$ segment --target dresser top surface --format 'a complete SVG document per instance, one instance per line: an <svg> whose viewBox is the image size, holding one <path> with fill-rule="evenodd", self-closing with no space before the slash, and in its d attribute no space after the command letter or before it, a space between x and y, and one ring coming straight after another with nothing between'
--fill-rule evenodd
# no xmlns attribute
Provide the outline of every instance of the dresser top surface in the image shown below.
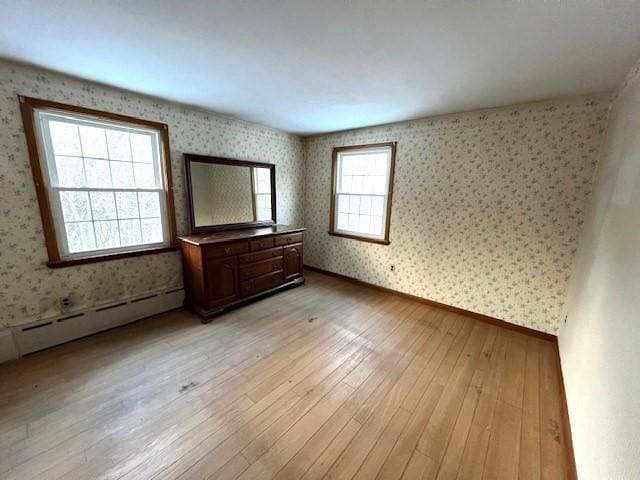
<svg viewBox="0 0 640 480"><path fill-rule="evenodd" d="M240 240L246 240L273 235L293 233L303 232L306 228L287 226L289 225L274 225L274 226L254 228L250 228L201 233L179 236L180 241L192 244L197 246L214 244Z"/></svg>

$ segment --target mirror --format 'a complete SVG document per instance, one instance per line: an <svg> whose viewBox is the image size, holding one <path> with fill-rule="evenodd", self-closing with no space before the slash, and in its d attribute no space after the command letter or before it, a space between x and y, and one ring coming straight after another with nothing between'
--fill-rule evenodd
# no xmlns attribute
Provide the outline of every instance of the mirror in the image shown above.
<svg viewBox="0 0 640 480"><path fill-rule="evenodd" d="M185 155L192 232L198 232L266 225L271 225L276 222L275 209L275 166L271 164L189 154Z"/></svg>

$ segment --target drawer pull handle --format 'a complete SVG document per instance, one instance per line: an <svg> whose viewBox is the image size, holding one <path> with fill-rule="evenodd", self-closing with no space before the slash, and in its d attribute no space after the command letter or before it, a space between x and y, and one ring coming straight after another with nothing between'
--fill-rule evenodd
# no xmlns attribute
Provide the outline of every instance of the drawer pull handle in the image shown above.
<svg viewBox="0 0 640 480"><path fill-rule="evenodd" d="M231 248L230 247L226 247L224 251L225 251L226 254L229 254L231 252Z"/></svg>

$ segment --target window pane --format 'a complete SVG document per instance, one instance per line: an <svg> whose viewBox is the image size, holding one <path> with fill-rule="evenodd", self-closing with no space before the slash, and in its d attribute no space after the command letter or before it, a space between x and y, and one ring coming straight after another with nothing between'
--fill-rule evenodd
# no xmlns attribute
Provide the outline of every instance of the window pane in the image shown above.
<svg viewBox="0 0 640 480"><path fill-rule="evenodd" d="M152 218L150 219L141 219L141 225L142 239L143 243L159 243L163 241L162 226L160 218Z"/></svg>
<svg viewBox="0 0 640 480"><path fill-rule="evenodd" d="M382 216L383 212L383 198L381 197L372 197L372 206L371 211L372 215Z"/></svg>
<svg viewBox="0 0 640 480"><path fill-rule="evenodd" d="M379 155L375 154L377 155L367 155L363 163L363 174L369 176L377 174L375 168L376 164L376 159Z"/></svg>
<svg viewBox="0 0 640 480"><path fill-rule="evenodd" d="M367 194L376 193L375 190L374 177L370 176L364 176L363 178L362 193Z"/></svg>
<svg viewBox="0 0 640 480"><path fill-rule="evenodd" d="M370 216L366 215L360 215L359 218L358 232L363 233L369 233Z"/></svg>
<svg viewBox="0 0 640 480"><path fill-rule="evenodd" d="M95 220L110 220L117 219L116 206L113 192L91 192L90 195L93 218Z"/></svg>
<svg viewBox="0 0 640 480"><path fill-rule="evenodd" d="M358 173L357 169L356 160L355 156L351 155L343 155L342 158L342 176L349 176L354 175Z"/></svg>
<svg viewBox="0 0 640 480"><path fill-rule="evenodd" d="M111 179L109 163L107 160L101 160L89 158L85 158L84 162L86 174L87 184L90 187L98 188L111 187Z"/></svg>
<svg viewBox="0 0 640 480"><path fill-rule="evenodd" d="M352 178L354 177L347 175L349 176L344 176L339 180L338 184L338 191L341 193L353 193L352 186Z"/></svg>
<svg viewBox="0 0 640 480"><path fill-rule="evenodd" d="M113 182L113 186L116 188L129 188L134 186L133 164L129 162L112 161L110 163Z"/></svg>
<svg viewBox="0 0 640 480"><path fill-rule="evenodd" d="M360 197L358 196L351 196L349 202L349 208L348 212L357 214L360 210Z"/></svg>
<svg viewBox="0 0 640 480"><path fill-rule="evenodd" d="M108 158L105 133L105 128L100 128L81 125L79 128L82 147L82 153L84 157Z"/></svg>
<svg viewBox="0 0 640 480"><path fill-rule="evenodd" d="M159 193L155 192L139 192L138 197L140 217L160 217L160 212Z"/></svg>
<svg viewBox="0 0 640 480"><path fill-rule="evenodd" d="M375 162L375 167L372 173L376 175L381 175L386 176L388 167L388 155L376 155Z"/></svg>
<svg viewBox="0 0 640 480"><path fill-rule="evenodd" d="M110 221L95 221L95 227L96 243L97 247L102 249L111 248L115 248L120 246L120 242L118 224L117 220Z"/></svg>
<svg viewBox="0 0 640 480"><path fill-rule="evenodd" d="M154 172L153 164L133 163L134 169L135 183L137 187L144 188L156 188L156 180Z"/></svg>
<svg viewBox="0 0 640 480"><path fill-rule="evenodd" d="M267 179L268 180L261 180L259 183L259 193L267 193L271 192L270 183L271 182Z"/></svg>
<svg viewBox="0 0 640 480"><path fill-rule="evenodd" d="M270 174L270 170L266 168L255 168L256 175L255 184L256 193L271 193Z"/></svg>
<svg viewBox="0 0 640 480"><path fill-rule="evenodd" d="M271 194L261 194L256 196L257 220L272 220L271 211Z"/></svg>
<svg viewBox="0 0 640 480"><path fill-rule="evenodd" d="M76 157L56 156L56 169L58 180L57 186L66 187L71 187L76 188L85 186L82 158Z"/></svg>
<svg viewBox="0 0 640 480"><path fill-rule="evenodd" d="M367 214L368 216L371 212L371 206L372 198L367 196L365 197L361 197L360 206L360 212L363 214Z"/></svg>
<svg viewBox="0 0 640 480"><path fill-rule="evenodd" d="M133 220L119 220L120 237L122 245L137 245L142 243L141 236L140 224L140 220L135 219Z"/></svg>
<svg viewBox="0 0 640 480"><path fill-rule="evenodd" d="M128 132L106 129L109 157L109 158L113 160L131 161L131 149Z"/></svg>
<svg viewBox="0 0 640 480"><path fill-rule="evenodd" d="M373 176L375 177L370 177L372 180L373 189L371 193L374 193L380 195L387 195L387 180L385 176Z"/></svg>
<svg viewBox="0 0 640 480"><path fill-rule="evenodd" d="M338 218L338 223L337 228L343 230L347 230L348 228L348 215L345 213L339 213Z"/></svg>
<svg viewBox="0 0 640 480"><path fill-rule="evenodd" d="M75 191L60 191L60 199L64 221L66 222L79 221L91 221L91 211L89 201L88 193L83 191L79 192Z"/></svg>
<svg viewBox="0 0 640 480"><path fill-rule="evenodd" d="M349 210L349 196L347 195L338 195L338 211L344 213L348 212Z"/></svg>
<svg viewBox="0 0 640 480"><path fill-rule="evenodd" d="M80 156L81 154L80 141L77 126L72 124L50 120L48 124L55 156L56 155Z"/></svg>
<svg viewBox="0 0 640 480"><path fill-rule="evenodd" d="M125 219L138 218L139 216L137 193L135 192L115 192L118 217L118 219Z"/></svg>
<svg viewBox="0 0 640 480"><path fill-rule="evenodd" d="M65 248L62 255L121 248L128 246L165 242L163 195L163 166L159 161L159 138L157 132L149 132L137 127L116 126L99 120L88 122L85 117L76 118L72 112L62 115L38 110L39 117L44 123L40 133L47 136L45 153L51 185L56 188L53 192L54 219L59 223L56 227L61 245ZM270 199L269 169L260 169L256 174L256 185L266 189L263 208L257 214L269 219L271 210Z"/></svg>
<svg viewBox="0 0 640 480"><path fill-rule="evenodd" d="M357 176L353 176L352 178L352 182L351 189L350 193L356 193L358 194L363 193L363 177L359 175Z"/></svg>
<svg viewBox="0 0 640 480"><path fill-rule="evenodd" d="M348 214L348 229L352 231L356 231L359 223L359 219L357 214Z"/></svg>
<svg viewBox="0 0 640 480"><path fill-rule="evenodd" d="M149 163L153 163L152 142L152 135L136 134L132 133L130 136L132 159L134 162Z"/></svg>
<svg viewBox="0 0 640 480"><path fill-rule="evenodd" d="M371 217L371 226L370 233L376 235L382 235L382 217L380 216L375 216Z"/></svg>
<svg viewBox="0 0 640 480"><path fill-rule="evenodd" d="M91 222L82 222L78 223L66 223L65 226L67 237L67 244L70 253L74 253L95 250L96 247L94 235L93 226Z"/></svg>

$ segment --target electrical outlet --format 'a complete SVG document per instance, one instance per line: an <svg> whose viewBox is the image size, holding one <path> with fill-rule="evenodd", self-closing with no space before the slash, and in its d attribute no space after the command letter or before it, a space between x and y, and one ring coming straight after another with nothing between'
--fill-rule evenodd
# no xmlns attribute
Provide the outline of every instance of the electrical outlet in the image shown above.
<svg viewBox="0 0 640 480"><path fill-rule="evenodd" d="M72 305L72 301L71 301L70 297L64 297L60 299L60 308L62 313L65 313L69 311Z"/></svg>

